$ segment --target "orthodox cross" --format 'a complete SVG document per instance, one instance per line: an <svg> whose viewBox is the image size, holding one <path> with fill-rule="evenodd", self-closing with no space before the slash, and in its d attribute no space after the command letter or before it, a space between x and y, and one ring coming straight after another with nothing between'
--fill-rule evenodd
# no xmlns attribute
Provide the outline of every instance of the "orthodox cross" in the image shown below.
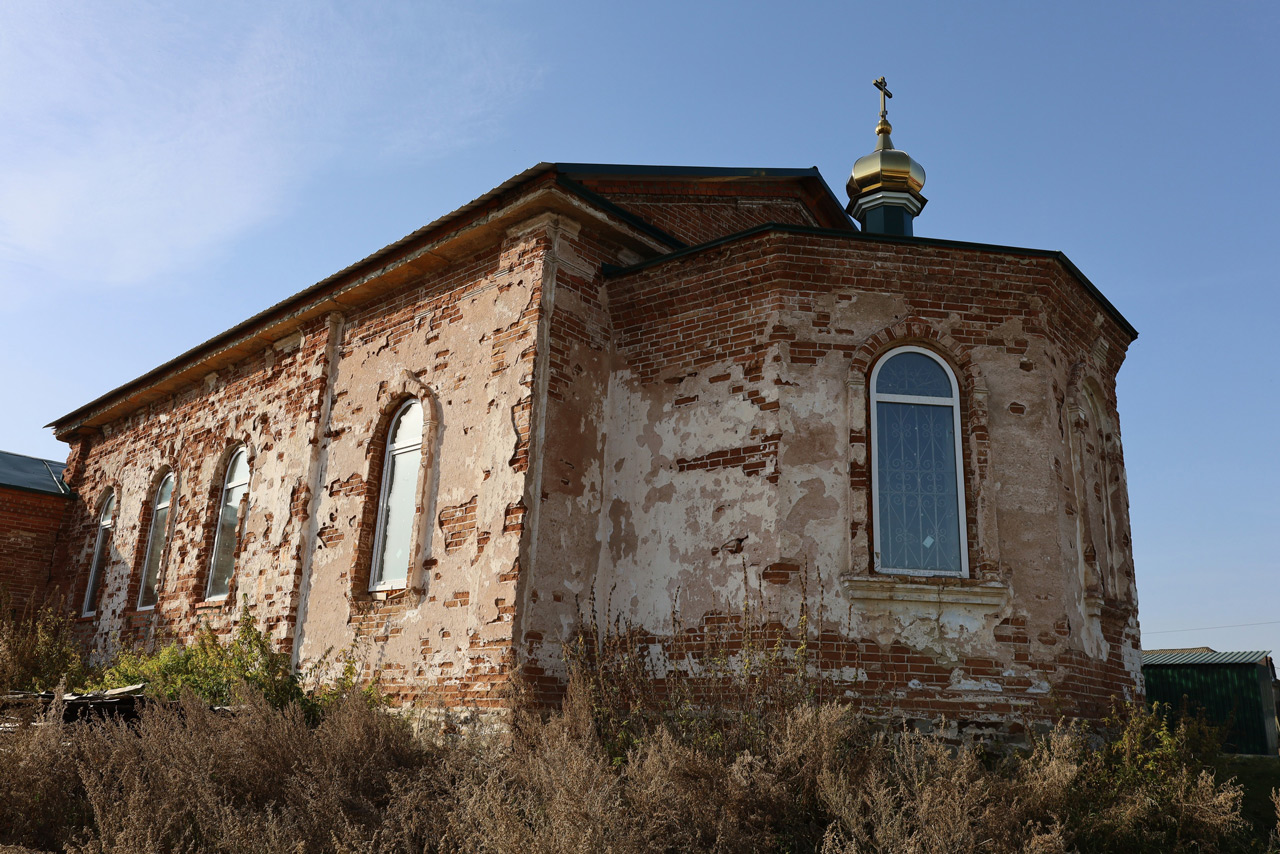
<svg viewBox="0 0 1280 854"><path fill-rule="evenodd" d="M886 78L882 76L872 82L874 86L879 89L881 94L880 101L881 108L880 115L882 119L887 117L886 98L893 98L892 94L887 88Z"/></svg>

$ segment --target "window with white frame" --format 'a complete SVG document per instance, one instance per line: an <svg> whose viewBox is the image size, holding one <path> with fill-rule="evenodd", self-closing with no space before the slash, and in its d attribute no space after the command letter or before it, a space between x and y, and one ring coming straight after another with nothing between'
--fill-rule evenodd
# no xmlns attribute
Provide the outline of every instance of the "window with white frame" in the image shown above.
<svg viewBox="0 0 1280 854"><path fill-rule="evenodd" d="M93 555L82 611L83 616L92 616L97 612L107 563L109 559L111 532L114 521L115 497L113 491L109 491L103 501L98 518Z"/></svg>
<svg viewBox="0 0 1280 854"><path fill-rule="evenodd" d="M876 570L884 573L967 576L968 568L958 386L951 368L931 350L906 345L890 352L878 362L871 375L871 456Z"/></svg>
<svg viewBox="0 0 1280 854"><path fill-rule="evenodd" d="M206 593L206 599L219 599L228 595L239 539L239 509L248 492L250 473L246 448L240 447L235 451L228 464L220 501L213 553Z"/></svg>
<svg viewBox="0 0 1280 854"><path fill-rule="evenodd" d="M413 533L419 473L421 463L424 417L421 402L410 398L397 411L389 429L383 467L369 588L373 591L406 587L412 557Z"/></svg>
<svg viewBox="0 0 1280 854"><path fill-rule="evenodd" d="M175 481L173 473L169 472L162 479L157 489L153 506L137 607L141 609L153 607L157 600L157 587L161 562L167 540L168 524L173 490Z"/></svg>

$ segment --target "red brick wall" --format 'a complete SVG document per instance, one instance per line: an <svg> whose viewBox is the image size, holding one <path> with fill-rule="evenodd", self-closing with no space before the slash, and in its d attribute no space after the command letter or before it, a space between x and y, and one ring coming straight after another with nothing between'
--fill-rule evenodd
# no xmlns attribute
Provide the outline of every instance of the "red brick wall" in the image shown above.
<svg viewBox="0 0 1280 854"><path fill-rule="evenodd" d="M509 674L510 636L531 425L533 376L545 240L536 229L488 246L360 301L349 298L333 339L325 317L306 322L291 343L248 350L238 362L197 385L111 423L79 446L71 472L80 495L65 537L69 585L76 603L83 598L97 522L93 511L107 488L117 491L119 507L99 614L81 621L86 642L99 647L189 637L203 621L220 633L232 629L244 596L261 625L305 666L340 653L354 655L359 672L402 702L494 703ZM430 544L421 582L381 596L369 593L368 580L389 416L407 394L421 399L438 437L421 455L432 460L426 504L417 508ZM204 601L227 451L240 442L250 447L250 501L227 601ZM155 610L134 608L157 476L166 467L177 472L168 551Z"/></svg>
<svg viewBox="0 0 1280 854"><path fill-rule="evenodd" d="M782 412L796 420L806 412L786 412L787 400L837 377L860 376L865 385L875 358L893 346L917 342L945 355L960 379L971 579L912 579L913 583L1010 590L1001 624L981 631L985 652L966 652L959 642L943 653L838 628L847 599L833 580L841 565L808 566L825 574L826 615L810 623L821 626L816 662L841 695L864 706L923 716L993 720L1008 716L1102 715L1113 697L1141 695L1132 561L1118 568L1122 582L1105 591L1081 591L1069 547L1079 502L1060 474L1067 455L1063 393L1081 369L1098 380L1115 424L1115 377L1130 342L1126 333L1055 258L984 249L775 231L746 238L604 280L562 274L549 336L552 358L548 439L538 537L564 569L559 591L540 556L526 633L530 675L547 700L555 698L557 626L546 614L596 608L598 617L647 626L637 607L661 614L647 599L698 585L730 590L765 548L782 520L747 523L748 542L691 538L694 557L667 557L663 531L646 532L639 504L699 506L730 516L741 498L765 502L754 481L786 482L791 434L769 421ZM652 471L625 477L671 484L612 517L609 506L619 487L607 474L646 446L663 441ZM1002 510L1008 535L1020 542L1001 558L980 532L994 528L995 482L1058 502L1029 524L1015 505ZM631 524L665 545L652 551L658 562L610 576L609 532L627 533ZM869 430L851 431L847 484L853 495L870 495ZM760 560L761 578L782 603L799 575L789 554ZM755 431L718 446L708 440L729 435L718 412L737 399L756 408ZM872 525L855 520L848 528L854 566L871 564ZM685 452L669 438L700 423L712 425L705 445ZM672 657L683 653L689 639L652 633L652 641ZM1025 440L1048 449L1043 458L1011 459L1008 450ZM603 517L592 531L576 531L579 515L592 503ZM1076 594L1105 597L1083 618L1073 610ZM681 598L682 614L696 620L702 603ZM576 255L596 258L584 237L577 239ZM602 451L604 434L620 447L617 458ZM634 425L659 421L671 425L655 434ZM1006 456L992 459L992 434ZM1127 552L1127 517L1117 527ZM681 480L703 472L700 488ZM583 473L602 470L606 476L594 482ZM724 480L729 468L746 481ZM987 378L1001 380L989 395ZM852 608L876 608L865 599Z"/></svg>
<svg viewBox="0 0 1280 854"><path fill-rule="evenodd" d="M84 598L98 522L96 511L107 490L113 490L118 504L97 616L81 621L86 643L92 647L189 637L202 622L223 633L237 622L243 596L248 595L261 626L287 650L291 646L296 613L295 587L299 561L292 540L271 533L299 525L301 508L292 503L305 460L290 461L294 478L278 475L283 447L305 442L318 411L326 333L323 319L307 324L295 347L260 349L184 391L109 424L85 443L68 472L77 495L64 536L66 556L62 570L76 607ZM251 510L245 521L230 592L225 602L206 602L204 594L212 553L217 514L229 451L240 443L249 447ZM156 608L137 610L136 600L159 474L168 468L176 473L166 557L162 567Z"/></svg>
<svg viewBox="0 0 1280 854"><path fill-rule="evenodd" d="M53 579L54 552L58 533L69 505L67 497L4 487L0 487L0 589L9 594L11 607L18 612L43 600Z"/></svg>

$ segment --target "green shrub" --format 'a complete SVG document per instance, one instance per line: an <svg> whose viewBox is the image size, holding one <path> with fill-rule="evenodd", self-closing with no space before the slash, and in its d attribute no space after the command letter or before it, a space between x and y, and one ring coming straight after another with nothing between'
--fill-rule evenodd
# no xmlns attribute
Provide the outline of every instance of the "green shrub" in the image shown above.
<svg viewBox="0 0 1280 854"><path fill-rule="evenodd" d="M61 598L37 607L29 605L19 613L13 611L11 598L5 590L0 589L0 691L51 691L63 680L72 688L80 687L92 679L93 673L82 657L80 647L73 634L74 620Z"/></svg>
<svg viewBox="0 0 1280 854"><path fill-rule="evenodd" d="M208 625L203 624L190 644L172 643L154 652L123 650L105 671L95 687L103 689L146 683L151 696L177 701L186 691L214 706L236 703L241 686L249 686L277 709L295 703L307 707L311 702L291 668L290 655L273 650L270 640L258 627L255 619L245 608L229 641L224 644Z"/></svg>

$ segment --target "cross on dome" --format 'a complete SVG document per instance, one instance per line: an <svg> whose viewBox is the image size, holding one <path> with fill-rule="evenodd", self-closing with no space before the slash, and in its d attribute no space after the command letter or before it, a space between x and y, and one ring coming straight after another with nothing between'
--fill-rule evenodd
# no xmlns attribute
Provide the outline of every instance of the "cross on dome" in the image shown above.
<svg viewBox="0 0 1280 854"><path fill-rule="evenodd" d="M887 89L886 77L882 76L872 82L874 86L879 89L881 94L880 101L881 110L880 111L881 118L885 118L887 114L886 99L893 97L892 93Z"/></svg>

